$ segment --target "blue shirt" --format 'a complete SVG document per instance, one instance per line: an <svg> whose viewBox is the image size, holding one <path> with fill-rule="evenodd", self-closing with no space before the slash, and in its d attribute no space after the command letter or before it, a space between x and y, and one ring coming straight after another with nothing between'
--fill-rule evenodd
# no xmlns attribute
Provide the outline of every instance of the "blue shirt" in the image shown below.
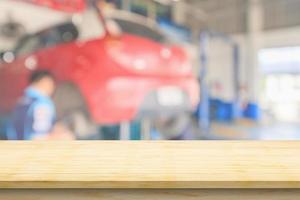
<svg viewBox="0 0 300 200"><path fill-rule="evenodd" d="M12 117L12 126L10 132L9 130L8 139L13 140L31 140L35 138L45 136L52 131L55 121L56 114L55 111L55 107L51 99L33 88L29 87L26 90L23 96L19 100Z"/></svg>

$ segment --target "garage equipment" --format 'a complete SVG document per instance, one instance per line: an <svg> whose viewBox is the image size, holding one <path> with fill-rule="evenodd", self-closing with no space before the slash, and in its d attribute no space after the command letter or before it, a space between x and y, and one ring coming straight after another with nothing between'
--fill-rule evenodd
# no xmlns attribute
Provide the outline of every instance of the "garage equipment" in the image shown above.
<svg viewBox="0 0 300 200"><path fill-rule="evenodd" d="M233 118L234 120L239 117L240 109L240 93L239 89L240 85L239 75L240 69L240 51L239 46L236 41L229 36L225 34L217 32L209 31L205 31L200 34L200 60L201 66L200 71L200 75L201 99L197 115L199 127L200 127L203 134L209 134L210 130L211 119L210 110L211 107L210 102L210 91L208 86L207 73L208 75L209 51L209 42L215 39L223 41L227 44L232 48L233 70L234 75L232 82L234 89L233 112Z"/></svg>

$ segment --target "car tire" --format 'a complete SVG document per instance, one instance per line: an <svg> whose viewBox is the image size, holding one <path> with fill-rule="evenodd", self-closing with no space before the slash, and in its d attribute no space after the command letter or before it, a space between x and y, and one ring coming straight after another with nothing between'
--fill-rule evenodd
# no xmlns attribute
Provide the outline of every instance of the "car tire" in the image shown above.
<svg viewBox="0 0 300 200"><path fill-rule="evenodd" d="M100 136L99 131L99 127L93 123L91 121L85 112L78 110L79 111L75 111L65 117L64 122L63 122L69 130L70 130L74 133L76 138L79 140L94 140L101 139Z"/></svg>
<svg viewBox="0 0 300 200"><path fill-rule="evenodd" d="M160 134L161 139L170 140L189 140L194 139L194 138L191 126L191 119L190 115L186 114L181 115L165 117L159 117L153 121L154 127L156 131Z"/></svg>
<svg viewBox="0 0 300 200"><path fill-rule="evenodd" d="M69 83L65 83L57 87L56 91L53 97L54 102L56 109L58 122L61 123L69 129L74 134L77 139L86 139L97 138L98 134L98 127L90 118L88 110L85 101L78 88L73 84Z"/></svg>

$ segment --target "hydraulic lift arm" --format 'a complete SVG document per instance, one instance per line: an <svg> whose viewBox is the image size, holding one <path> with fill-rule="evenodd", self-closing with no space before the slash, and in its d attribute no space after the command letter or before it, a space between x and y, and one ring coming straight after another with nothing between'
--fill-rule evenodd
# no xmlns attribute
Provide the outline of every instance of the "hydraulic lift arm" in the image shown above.
<svg viewBox="0 0 300 200"><path fill-rule="evenodd" d="M48 7L52 9L70 13L80 13L82 12L90 5L96 9L99 16L99 21L103 24L105 31L106 35L109 35L109 33L106 22L103 16L99 7L99 0L51 0L15 0L17 1L21 1L31 3L36 5Z"/></svg>
<svg viewBox="0 0 300 200"><path fill-rule="evenodd" d="M17 0L20 1L31 3L42 6L45 6L56 10L60 10L66 12L74 13L81 12L86 8L86 0L63 0L65 1L57 0Z"/></svg>

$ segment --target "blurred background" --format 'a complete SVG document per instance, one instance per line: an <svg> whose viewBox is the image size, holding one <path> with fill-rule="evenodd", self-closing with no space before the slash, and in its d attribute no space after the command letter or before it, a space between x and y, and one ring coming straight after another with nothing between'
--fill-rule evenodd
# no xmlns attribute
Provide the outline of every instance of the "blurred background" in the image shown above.
<svg viewBox="0 0 300 200"><path fill-rule="evenodd" d="M300 0L294 0L106 0L64 0L0 0L0 131L2 140L7 138L11 114L28 84L27 80L32 72L41 69L51 72L56 80L56 91L52 98L56 109L56 120L61 123L74 134L76 139L133 140L149 139L154 140L242 140L300 140Z"/></svg>

